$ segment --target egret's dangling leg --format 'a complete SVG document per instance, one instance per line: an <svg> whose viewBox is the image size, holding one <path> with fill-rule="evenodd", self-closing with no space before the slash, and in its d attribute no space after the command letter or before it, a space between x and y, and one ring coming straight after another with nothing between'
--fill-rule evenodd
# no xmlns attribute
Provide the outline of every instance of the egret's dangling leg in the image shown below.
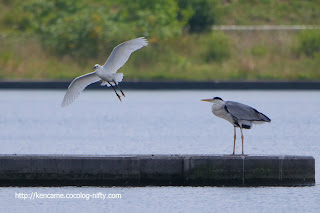
<svg viewBox="0 0 320 213"><path fill-rule="evenodd" d="M234 127L234 143L233 152L233 156L235 154L235 150L236 140L236 127Z"/></svg>
<svg viewBox="0 0 320 213"><path fill-rule="evenodd" d="M110 82L108 82L113 89L120 101L122 101L121 98L121 97L117 92L114 87Z"/></svg>
<svg viewBox="0 0 320 213"><path fill-rule="evenodd" d="M242 155L244 155L244 138L242 130L242 127L240 127L241 132L242 144Z"/></svg>
<svg viewBox="0 0 320 213"><path fill-rule="evenodd" d="M114 81L115 84L121 92L123 96L124 98L125 96L125 94L124 93L119 86L118 83L117 83Z"/></svg>

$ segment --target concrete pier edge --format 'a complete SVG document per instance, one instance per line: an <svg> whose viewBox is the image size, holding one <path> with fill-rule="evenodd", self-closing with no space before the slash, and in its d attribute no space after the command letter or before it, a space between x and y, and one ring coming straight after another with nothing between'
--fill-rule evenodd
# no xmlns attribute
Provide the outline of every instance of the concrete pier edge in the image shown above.
<svg viewBox="0 0 320 213"><path fill-rule="evenodd" d="M150 186L260 186L315 186L315 159L311 156L300 156L282 155L278 156L252 155L245 156L237 155L23 155L0 155L0 186Z"/></svg>

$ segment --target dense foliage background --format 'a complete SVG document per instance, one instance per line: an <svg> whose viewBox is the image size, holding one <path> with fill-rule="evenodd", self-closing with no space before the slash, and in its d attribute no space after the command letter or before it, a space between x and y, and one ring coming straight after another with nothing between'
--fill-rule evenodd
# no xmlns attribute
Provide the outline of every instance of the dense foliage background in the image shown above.
<svg viewBox="0 0 320 213"><path fill-rule="evenodd" d="M32 0L25 1L14 0L0 0L0 79L70 79L78 75L87 73L95 63L103 64L114 47L121 42L137 37L143 36L147 38L150 45L134 53L122 70L126 75L126 79L165 79L210 80L243 79L247 80L274 79L302 80L307 79L320 79L320 30L292 31L231 31L225 32L212 30L212 25L260 25L264 24L313 25L320 25L320 0L303 1L299 0L192 0L164 0L160 1L138 0L134 1L114 0Z"/></svg>

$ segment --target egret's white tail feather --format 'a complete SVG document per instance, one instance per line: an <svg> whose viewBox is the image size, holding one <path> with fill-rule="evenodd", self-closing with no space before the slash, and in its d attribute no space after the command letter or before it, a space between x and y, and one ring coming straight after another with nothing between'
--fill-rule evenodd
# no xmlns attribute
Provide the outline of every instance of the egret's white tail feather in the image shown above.
<svg viewBox="0 0 320 213"><path fill-rule="evenodd" d="M117 84L120 82L122 82L123 78L123 73L113 73L113 76Z"/></svg>
<svg viewBox="0 0 320 213"><path fill-rule="evenodd" d="M123 80L123 73L114 73L112 74L114 79L115 79L115 81L117 84ZM108 87L112 86L110 85L115 86L115 83L113 82L108 83L107 81L102 81L101 86L106 86L107 84L107 88Z"/></svg>
<svg viewBox="0 0 320 213"><path fill-rule="evenodd" d="M115 84L112 82L109 83L107 81L102 81L101 86L107 86L107 87L110 87L112 85L112 86L115 86ZM112 84L110 85L110 84Z"/></svg>
<svg viewBox="0 0 320 213"><path fill-rule="evenodd" d="M109 88L110 86L107 81L102 81L101 86L103 86L107 85Z"/></svg>

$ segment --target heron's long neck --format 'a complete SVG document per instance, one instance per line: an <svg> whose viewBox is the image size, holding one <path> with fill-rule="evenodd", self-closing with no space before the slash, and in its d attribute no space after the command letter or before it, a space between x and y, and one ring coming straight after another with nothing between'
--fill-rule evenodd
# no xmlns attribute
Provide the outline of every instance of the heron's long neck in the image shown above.
<svg viewBox="0 0 320 213"><path fill-rule="evenodd" d="M225 104L224 103L222 104L218 103L220 104L213 104L212 107L212 111L214 114L221 110L221 108L222 110Z"/></svg>

